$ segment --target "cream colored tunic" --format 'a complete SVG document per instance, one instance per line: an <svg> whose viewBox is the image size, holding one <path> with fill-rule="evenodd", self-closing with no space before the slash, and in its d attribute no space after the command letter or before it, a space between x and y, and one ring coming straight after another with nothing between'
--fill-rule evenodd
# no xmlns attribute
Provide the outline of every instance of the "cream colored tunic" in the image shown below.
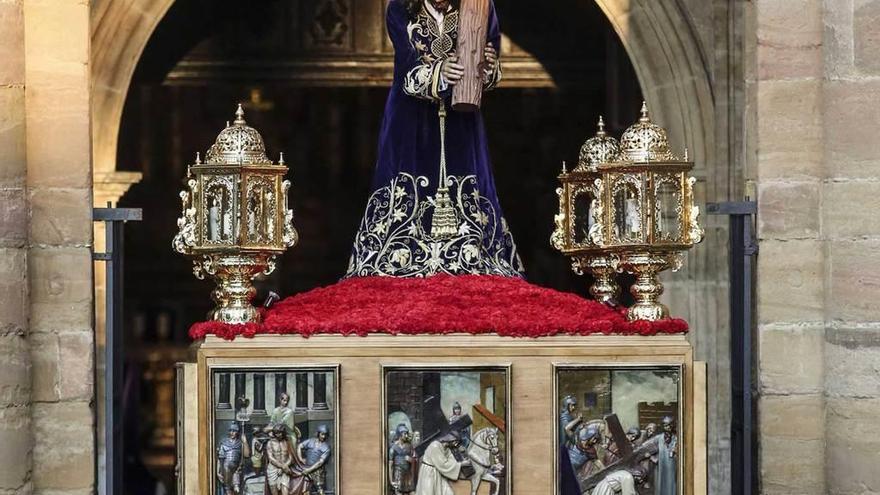
<svg viewBox="0 0 880 495"><path fill-rule="evenodd" d="M436 441L429 445L420 461L419 475L416 490L416 495L454 495L450 482L458 479L462 464L454 458L450 450L441 443Z"/></svg>

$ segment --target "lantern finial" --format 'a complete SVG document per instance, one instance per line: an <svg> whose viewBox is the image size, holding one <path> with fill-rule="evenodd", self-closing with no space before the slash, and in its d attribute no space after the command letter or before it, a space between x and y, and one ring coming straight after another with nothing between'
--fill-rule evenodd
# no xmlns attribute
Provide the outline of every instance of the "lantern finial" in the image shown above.
<svg viewBox="0 0 880 495"><path fill-rule="evenodd" d="M646 101L643 101L643 103L641 109L641 116L639 120L640 122L645 123L650 122L650 118L648 109Z"/></svg>
<svg viewBox="0 0 880 495"><path fill-rule="evenodd" d="M596 135L588 139L581 148L579 156L579 161L574 171L595 171L595 167L599 164L609 161L620 152L620 146L618 140L608 135L605 129L604 117L600 116L598 120L598 129Z"/></svg>
<svg viewBox="0 0 880 495"><path fill-rule="evenodd" d="M283 152L280 152L279 155L279 164L281 165L285 164L284 157L284 156Z"/></svg>
<svg viewBox="0 0 880 495"><path fill-rule="evenodd" d="M200 155L200 152L198 152L196 153L195 164L197 164L197 165L202 163Z"/></svg>
<svg viewBox="0 0 880 495"><path fill-rule="evenodd" d="M563 160L562 163L562 172L563 174L567 173L567 165L565 160Z"/></svg>
<svg viewBox="0 0 880 495"><path fill-rule="evenodd" d="M246 124L246 122L244 118L244 111L241 103L239 103L236 112L235 111L236 118L234 122L237 125L242 125Z"/></svg>

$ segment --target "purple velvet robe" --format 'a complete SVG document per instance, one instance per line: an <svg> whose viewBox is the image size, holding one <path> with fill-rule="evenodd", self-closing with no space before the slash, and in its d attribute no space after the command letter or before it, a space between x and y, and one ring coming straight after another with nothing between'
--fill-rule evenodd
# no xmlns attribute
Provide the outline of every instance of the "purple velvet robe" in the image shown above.
<svg viewBox="0 0 880 495"><path fill-rule="evenodd" d="M416 19L410 18L401 0L390 0L387 9L387 26L395 51L394 79L384 112L372 192L355 240L347 276L427 276L439 273L521 276L523 268L499 204L492 175L486 135L480 112L464 113L450 110L451 88L442 78L440 72L442 62L457 51L458 11L446 12L441 27L424 5ZM454 218L451 235L439 236L432 233L441 175L441 119L438 114L441 105L448 109L445 124L446 184ZM500 31L494 7L491 3L487 39L496 49L500 49ZM495 71L484 78L484 89L490 90L501 80L500 62Z"/></svg>

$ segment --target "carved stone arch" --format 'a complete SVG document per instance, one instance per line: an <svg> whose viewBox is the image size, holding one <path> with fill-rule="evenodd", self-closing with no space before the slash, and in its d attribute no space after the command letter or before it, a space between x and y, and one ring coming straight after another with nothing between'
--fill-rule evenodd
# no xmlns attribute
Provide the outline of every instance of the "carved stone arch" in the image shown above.
<svg viewBox="0 0 880 495"><path fill-rule="evenodd" d="M707 65L692 26L678 2L650 0L595 0L615 29L631 59L656 121L667 127L673 144L688 147L698 164L713 164L713 103ZM96 203L103 202L104 193L119 196L133 183L139 180L139 173L116 171L116 156L119 130L124 106L131 80L138 62L154 30L175 0L94 0L91 7L92 43L92 106L94 171L96 190Z"/></svg>
<svg viewBox="0 0 880 495"><path fill-rule="evenodd" d="M668 129L671 144L678 147L686 146L697 165L697 172L704 176L713 176L705 169L714 165L714 101L708 64L695 30L686 13L676 1L639 0L595 0L616 31L632 62L654 120Z"/></svg>
<svg viewBox="0 0 880 495"><path fill-rule="evenodd" d="M140 180L141 174L137 172L123 172L117 170L116 158L118 139L123 110L135 69L152 34L175 0L94 0L91 4L92 127L94 201L97 206L102 206L108 201L115 202L127 191L130 186Z"/></svg>

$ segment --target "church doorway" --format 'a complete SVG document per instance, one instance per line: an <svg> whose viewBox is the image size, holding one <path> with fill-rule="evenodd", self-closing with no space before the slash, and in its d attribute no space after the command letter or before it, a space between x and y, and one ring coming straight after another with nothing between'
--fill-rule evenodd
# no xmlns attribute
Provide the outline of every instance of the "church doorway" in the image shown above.
<svg viewBox="0 0 880 495"><path fill-rule="evenodd" d="M131 453L125 472L128 494L160 484L173 491L173 386L170 365L186 356L188 324L203 319L210 307L210 284L192 278L190 262L172 251L169 243L175 232L186 167L198 152L204 152L241 101L249 124L261 131L272 159L283 151L294 184L290 200L302 241L285 255L273 276L258 283L260 299L270 290L284 296L336 281L345 271L353 238L369 192L379 126L388 86L391 58L382 20L383 0L237 1L177 0L168 10L146 44L129 85L119 128L116 169L144 174L118 205L144 208L144 222L127 230L125 303L128 385L126 450ZM574 164L580 144L593 133L600 114L616 135L634 120L643 97L635 70L606 12L592 2L561 1L537 10L530 1L496 0L504 38L502 57L506 83L486 97L483 109L500 199L531 282L584 294L587 283L571 274L567 260L549 247L549 238L557 206L556 177L564 160Z"/></svg>

